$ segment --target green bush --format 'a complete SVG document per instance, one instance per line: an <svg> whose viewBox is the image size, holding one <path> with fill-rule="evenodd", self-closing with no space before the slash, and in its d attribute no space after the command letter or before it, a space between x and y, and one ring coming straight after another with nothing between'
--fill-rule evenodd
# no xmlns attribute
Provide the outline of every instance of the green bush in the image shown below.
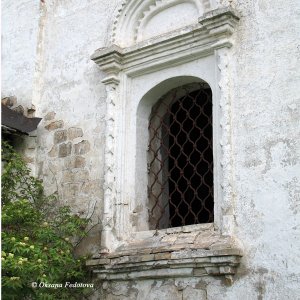
<svg viewBox="0 0 300 300"><path fill-rule="evenodd" d="M41 181L30 175L30 170L21 158L7 143L2 142L2 161L4 165L2 172L2 290L2 299L83 299L87 290L79 288L64 288L66 282L77 283L90 282L88 274L85 268L85 259L76 257L73 252L77 239L82 238L85 234L88 221L72 214L68 206L59 206L57 196L45 196ZM63 288L39 287L45 283L50 284L63 284ZM37 288L33 287L34 283L38 284Z"/></svg>

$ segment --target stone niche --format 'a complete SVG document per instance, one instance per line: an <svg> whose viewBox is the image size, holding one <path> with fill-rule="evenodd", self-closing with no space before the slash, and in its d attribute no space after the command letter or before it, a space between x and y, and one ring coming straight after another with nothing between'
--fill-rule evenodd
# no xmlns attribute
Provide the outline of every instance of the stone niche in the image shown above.
<svg viewBox="0 0 300 300"><path fill-rule="evenodd" d="M239 263L242 253L234 236L235 226L234 220L235 210L233 195L231 156L230 95L230 62L233 43L231 39L239 19L236 13L230 7L216 7L214 1L202 0L168 0L164 1L142 0L132 0L123 2L115 18L109 47L96 50L91 59L108 75L102 81L106 87L107 95L105 154L105 165L104 206L101 239L102 252L87 263L100 280L123 280L176 277L223 276L230 279ZM162 95L179 86L203 81L211 87L213 98L213 149L214 171L214 223L185 226L152 231L148 223L147 164L148 121L151 108Z"/></svg>

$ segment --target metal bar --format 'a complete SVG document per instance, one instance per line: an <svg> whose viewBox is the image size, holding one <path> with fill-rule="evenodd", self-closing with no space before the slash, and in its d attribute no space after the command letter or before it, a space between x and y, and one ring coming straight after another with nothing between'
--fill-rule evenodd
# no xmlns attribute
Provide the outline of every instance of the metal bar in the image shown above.
<svg viewBox="0 0 300 300"><path fill-rule="evenodd" d="M210 88L200 83L197 89L191 90L188 86L184 86L172 92L172 96L164 97L153 107L149 123L148 169L149 177L148 191L149 201L149 220L151 229L158 229L209 222L213 222L213 165L212 142L212 94Z"/></svg>

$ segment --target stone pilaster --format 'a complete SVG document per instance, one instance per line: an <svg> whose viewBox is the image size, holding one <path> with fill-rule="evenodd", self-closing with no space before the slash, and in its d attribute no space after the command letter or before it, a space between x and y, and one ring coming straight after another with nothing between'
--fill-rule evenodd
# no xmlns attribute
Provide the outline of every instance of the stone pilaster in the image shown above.
<svg viewBox="0 0 300 300"><path fill-rule="evenodd" d="M115 222L115 210L114 208L117 202L117 180L116 176L117 172L116 137L116 108L119 98L119 80L118 76L121 68L120 59L121 61L121 55L115 48L111 48L111 51L104 53L100 60L94 60L107 75L102 81L106 87L106 116L105 121L106 125L105 138L105 151L104 190L104 200L102 224L101 251L105 253L112 251L117 245L116 237L114 232Z"/></svg>
<svg viewBox="0 0 300 300"><path fill-rule="evenodd" d="M220 159L221 177L219 182L221 190L220 197L220 206L222 218L222 233L228 235L233 235L234 229L234 214L235 216L234 207L234 195L232 183L233 182L232 157L232 143L231 139L232 135L231 117L231 102L230 91L231 87L230 80L230 70L229 66L230 56L230 50L227 48L223 48L216 51L218 63L218 67L221 75L219 82L220 94L220 101L219 103L221 112L220 129L220 141L221 150Z"/></svg>

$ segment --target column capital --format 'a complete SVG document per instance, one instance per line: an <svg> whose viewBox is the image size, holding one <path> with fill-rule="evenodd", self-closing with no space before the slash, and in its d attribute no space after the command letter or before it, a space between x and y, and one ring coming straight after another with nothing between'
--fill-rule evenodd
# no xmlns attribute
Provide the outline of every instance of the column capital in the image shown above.
<svg viewBox="0 0 300 300"><path fill-rule="evenodd" d="M122 68L122 62L123 56L122 49L116 45L112 45L112 46L104 48L101 48L95 51L95 52L91 57L92 60L99 66L101 70L107 74L107 77L102 80L102 81L105 85L114 84L118 85L120 80L118 79L118 75Z"/></svg>

